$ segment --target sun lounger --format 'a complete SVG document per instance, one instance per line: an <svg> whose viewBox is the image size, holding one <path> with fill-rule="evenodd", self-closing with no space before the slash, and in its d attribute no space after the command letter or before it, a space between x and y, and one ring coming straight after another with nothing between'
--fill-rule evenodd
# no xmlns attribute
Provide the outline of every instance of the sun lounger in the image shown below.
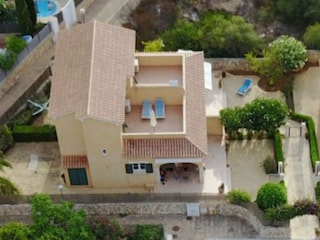
<svg viewBox="0 0 320 240"><path fill-rule="evenodd" d="M155 101L155 115L157 119L164 119L165 117L165 104L163 99L161 98L157 98Z"/></svg>
<svg viewBox="0 0 320 240"><path fill-rule="evenodd" d="M250 88L251 90L252 85L252 81L249 79L245 79L242 85L243 86L241 86L237 89L236 93L242 96L243 96L247 93Z"/></svg>
<svg viewBox="0 0 320 240"><path fill-rule="evenodd" d="M142 107L141 118L144 119L150 119L150 114L152 107L151 100L143 100Z"/></svg>

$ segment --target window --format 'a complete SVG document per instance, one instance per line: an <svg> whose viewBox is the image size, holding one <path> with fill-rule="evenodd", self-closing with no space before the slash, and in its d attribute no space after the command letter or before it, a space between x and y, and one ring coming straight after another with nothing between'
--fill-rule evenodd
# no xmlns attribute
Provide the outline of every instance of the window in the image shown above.
<svg viewBox="0 0 320 240"><path fill-rule="evenodd" d="M131 163L129 164L125 164L126 173L128 174L139 173L153 173L153 168L152 164L148 163Z"/></svg>
<svg viewBox="0 0 320 240"><path fill-rule="evenodd" d="M70 180L70 184L73 185L88 185L87 175L86 173L86 169L84 168L74 168L72 169L68 169L69 176Z"/></svg>

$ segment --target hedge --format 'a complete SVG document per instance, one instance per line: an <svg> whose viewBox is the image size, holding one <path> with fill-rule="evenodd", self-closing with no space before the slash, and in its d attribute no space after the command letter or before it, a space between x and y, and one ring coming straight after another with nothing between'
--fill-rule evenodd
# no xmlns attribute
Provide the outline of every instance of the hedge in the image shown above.
<svg viewBox="0 0 320 240"><path fill-rule="evenodd" d="M274 208L268 208L265 212L265 217L270 220L275 221L289 220L297 216L308 215L317 215L319 207L317 203L309 199L303 199L297 201L292 205L286 204L278 206Z"/></svg>
<svg viewBox="0 0 320 240"><path fill-rule="evenodd" d="M282 141L280 131L278 129L275 131L274 138L274 146L275 158L277 162L283 162L284 160L284 155L282 147Z"/></svg>
<svg viewBox="0 0 320 240"><path fill-rule="evenodd" d="M310 156L313 169L314 171L315 169L316 161L320 160L319 159L319 154L317 140L314 123L312 117L305 115L297 113L293 113L291 116L291 119L300 122L306 122L306 126L308 130L308 135L310 152Z"/></svg>
<svg viewBox="0 0 320 240"><path fill-rule="evenodd" d="M57 141L57 137L55 127L51 125L36 126L22 125L18 125L20 126L15 126L13 130L13 136L15 141L18 142L33 142L52 141Z"/></svg>
<svg viewBox="0 0 320 240"><path fill-rule="evenodd" d="M235 204L239 204L251 202L251 198L249 194L246 192L241 190L237 190L235 189L228 192L227 197L230 203Z"/></svg>

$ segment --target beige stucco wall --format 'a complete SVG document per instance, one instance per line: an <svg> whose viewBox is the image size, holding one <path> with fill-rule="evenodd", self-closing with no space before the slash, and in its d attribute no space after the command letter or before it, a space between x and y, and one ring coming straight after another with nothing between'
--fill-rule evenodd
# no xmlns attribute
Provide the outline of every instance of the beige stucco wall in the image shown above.
<svg viewBox="0 0 320 240"><path fill-rule="evenodd" d="M92 186L97 188L101 187L102 188L144 188L147 183L155 183L155 174L126 174L125 169L125 162L131 162L122 158L122 143L121 138L122 126L110 123L92 119L85 119L83 122L83 130L84 140L86 144L87 152L87 156L89 160ZM148 163L153 162L149 159L138 159L133 162L146 162ZM109 151L107 156L103 156L101 150L105 148Z"/></svg>
<svg viewBox="0 0 320 240"><path fill-rule="evenodd" d="M54 123L56 127L60 150L61 155L85 155L86 151L85 144L83 140L82 129L82 125L81 121L77 120L74 118L74 114L73 113L61 117L56 119Z"/></svg>
<svg viewBox="0 0 320 240"><path fill-rule="evenodd" d="M184 92L183 88L177 87L152 87L148 86L150 87L136 87L128 88L126 97L130 99L132 105L141 105L143 100L145 99L149 99L153 101L158 97L160 97L164 99L166 104L171 105L181 105L184 93Z"/></svg>
<svg viewBox="0 0 320 240"><path fill-rule="evenodd" d="M158 55L152 56L144 55L144 53L136 53L135 58L139 60L139 65L142 66L182 66L183 62L182 63L183 58L182 55L174 56L167 55L169 56Z"/></svg>
<svg viewBox="0 0 320 240"><path fill-rule="evenodd" d="M207 134L212 135L222 135L223 133L223 126L221 125L220 118L216 116L211 116L213 117L207 117Z"/></svg>

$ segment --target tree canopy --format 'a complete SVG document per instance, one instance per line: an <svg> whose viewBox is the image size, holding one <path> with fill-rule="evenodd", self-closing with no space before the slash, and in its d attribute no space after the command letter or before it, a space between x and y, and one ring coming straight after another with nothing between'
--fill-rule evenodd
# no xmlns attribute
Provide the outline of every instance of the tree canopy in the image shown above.
<svg viewBox="0 0 320 240"><path fill-rule="evenodd" d="M73 204L69 202L64 202L60 204L55 204L47 195L43 194L38 194L33 197L31 202L32 206L31 211L31 216L33 223L31 227L31 231L33 239L46 240L93 240L94 238L92 234L86 221L86 213L82 210L75 210Z"/></svg>
<svg viewBox="0 0 320 240"><path fill-rule="evenodd" d="M263 48L264 42L255 32L252 25L248 23L240 16L232 16L227 14L208 12L204 14L199 22L190 22L186 20L180 20L171 28L165 31L161 36L165 45L165 49L171 51L175 51L179 49L192 50L196 51L199 50L203 50L206 57L241 57L249 51L258 52Z"/></svg>
<svg viewBox="0 0 320 240"><path fill-rule="evenodd" d="M250 131L265 131L271 134L273 134L277 128L284 124L285 119L288 114L288 109L286 105L279 101L275 99L269 99L257 98L243 107L227 108L221 110L220 115L221 121L225 128L226 132L229 136L234 132L239 130L240 128L244 128Z"/></svg>
<svg viewBox="0 0 320 240"><path fill-rule="evenodd" d="M254 56L254 54L250 52L245 55L249 65L252 70L258 73L263 77L268 79L269 84L272 85L285 73L289 73L293 71L301 69L305 64L307 60L307 50L303 43L293 37L283 35L277 39L272 42L268 47L264 49L263 54L263 58L260 59Z"/></svg>
<svg viewBox="0 0 320 240"><path fill-rule="evenodd" d="M316 23L316 24L308 26L308 27L303 37L303 40L306 46L310 49L320 49L320 23Z"/></svg>
<svg viewBox="0 0 320 240"><path fill-rule="evenodd" d="M19 192L18 188L9 180L7 178L1 177L0 178L0 196L1 194L5 195L9 195L18 194ZM11 164L7 161L4 159L4 155L2 151L0 151L0 171L3 171L5 167L11 168Z"/></svg>
<svg viewBox="0 0 320 240"><path fill-rule="evenodd" d="M301 26L306 26L310 24L313 24L320 21L320 1L316 0L289 0L291 1L285 0L255 0L256 6L260 9L270 9L271 15L272 15L279 19L283 22L294 24Z"/></svg>

